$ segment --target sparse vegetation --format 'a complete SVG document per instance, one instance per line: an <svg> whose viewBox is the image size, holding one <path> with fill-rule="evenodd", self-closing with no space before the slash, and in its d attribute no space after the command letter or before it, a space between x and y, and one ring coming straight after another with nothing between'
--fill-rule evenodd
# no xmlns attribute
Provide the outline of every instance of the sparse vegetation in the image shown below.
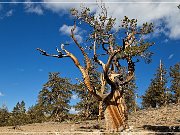
<svg viewBox="0 0 180 135"><path fill-rule="evenodd" d="M24 101L18 102L10 112L4 104L0 109L0 127L11 126L13 130L19 129L23 131L21 127L28 124L36 125L38 123L50 125L63 125L65 129L61 129L64 131L68 130L72 131L87 131L91 132L96 131L122 131L129 128L128 121L130 125L136 127L131 131L138 131L140 127L149 130L163 128L169 128L169 126L178 126L180 125L180 113L179 109L180 105L180 64L179 62L169 68L169 70L165 68L165 66L160 60L160 64L152 79L148 88L142 96L142 108L139 108L139 103L136 103L137 94L137 90L135 74L135 64L144 59L146 63L150 63L152 53L148 50L154 43L149 41L144 37L153 32L154 27L152 23L145 23L141 26L138 26L136 19L129 19L126 15L119 26L119 30L115 28L115 18L108 16L106 6L100 5L101 11L99 15L91 12L89 8L83 7L81 11L75 9L71 9L71 13L74 18L74 24L71 28L71 39L83 58L76 57L75 55L66 49L66 44L61 44L61 51L58 47L56 48L57 54L50 54L40 48L36 49L43 55L58 58L69 57L82 74L82 77L77 84L73 84L70 79L60 77L60 72L50 72L47 81L42 87L37 98L37 103L26 110ZM88 29L86 35L87 39L82 42L78 40L75 33L79 25L86 25ZM75 105L71 106L69 103L73 94L76 94L80 101ZM69 111L72 106L79 113L75 114L70 114ZM176 127L175 130L168 129L167 131L176 131ZM172 112L175 116L171 117ZM70 45L68 49L72 49ZM177 129L179 132L180 128Z"/></svg>

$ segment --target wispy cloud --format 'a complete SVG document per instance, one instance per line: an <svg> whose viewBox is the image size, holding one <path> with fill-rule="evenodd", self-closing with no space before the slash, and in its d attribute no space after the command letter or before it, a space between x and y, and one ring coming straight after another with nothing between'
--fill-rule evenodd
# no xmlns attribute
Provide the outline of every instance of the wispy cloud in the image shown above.
<svg viewBox="0 0 180 135"><path fill-rule="evenodd" d="M6 17L9 17L13 15L13 9L10 10L6 12Z"/></svg>
<svg viewBox="0 0 180 135"><path fill-rule="evenodd" d="M69 111L70 114L76 114L80 111L76 111L74 107L71 107L71 109Z"/></svg>
<svg viewBox="0 0 180 135"><path fill-rule="evenodd" d="M71 34L71 30L73 27L74 26L69 26L64 24L64 25L59 28L59 32L61 32L61 33L69 36ZM83 39L81 35L82 32L79 31L81 30L80 27L76 26L75 32L74 30L75 37L79 43L81 43Z"/></svg>
<svg viewBox="0 0 180 135"><path fill-rule="evenodd" d="M73 94L71 98L75 100L79 97L75 94L74 95Z"/></svg>
<svg viewBox="0 0 180 135"><path fill-rule="evenodd" d="M40 4L30 3L26 3L24 4L25 8L25 12L30 13L34 13L39 15L43 15L43 10L41 5ZM26 0L26 2L31 2L31 0Z"/></svg>
<svg viewBox="0 0 180 135"><path fill-rule="evenodd" d="M174 54L170 54L168 58L169 60L173 58Z"/></svg>
<svg viewBox="0 0 180 135"><path fill-rule="evenodd" d="M71 34L71 30L73 27L74 26L69 26L64 24L64 25L59 28L59 32L62 32L63 34L70 35ZM79 30L79 26L78 28L77 26L74 32L74 34L77 34Z"/></svg>
<svg viewBox="0 0 180 135"><path fill-rule="evenodd" d="M0 96L4 96L5 95L1 92L0 91Z"/></svg>
<svg viewBox="0 0 180 135"><path fill-rule="evenodd" d="M120 25L121 20L125 17L123 16L128 16L129 18L133 18L138 19L138 25L142 25L145 22L153 22L157 23L158 22L162 22L157 32L158 33L165 34L168 38L175 39L180 39L180 15L179 11L177 7L177 3L172 3L166 4L162 3L167 1L163 0L158 0L157 3L152 3L156 1L152 0L144 1L144 3L143 4L135 3L136 2L143 2L138 0L133 0L134 3L127 3L123 4L118 1L120 0L113 0L113 2L118 2L116 3L107 3L106 6L108 10L108 16L110 16L115 17L117 22L116 21L117 26ZM91 2L95 2L96 3L90 3L86 4L83 0L73 0L73 2L80 2L78 3L71 3L73 4L67 3L48 3L44 4L45 7L59 14L60 14L64 13L61 11L69 11L69 9L74 8L80 9L80 7L81 3L85 3L84 5L89 7L93 12L95 11L97 15L101 12L97 5L95 0L91 0ZM62 2L65 0L55 0L58 2ZM43 0L46 2L50 2L52 0ZM179 2L179 0L175 0L172 2ZM108 0L103 0L103 2L107 1ZM125 1L121 1L121 2L125 2ZM128 1L126 1L126 2L130 2Z"/></svg>
<svg viewBox="0 0 180 135"><path fill-rule="evenodd" d="M14 11L13 9L11 9L7 11L2 11L2 13L0 12L1 14L0 14L0 19L4 19L4 18L11 17L13 14ZM0 10L1 10L1 5L0 5ZM2 15L1 14L2 14Z"/></svg>

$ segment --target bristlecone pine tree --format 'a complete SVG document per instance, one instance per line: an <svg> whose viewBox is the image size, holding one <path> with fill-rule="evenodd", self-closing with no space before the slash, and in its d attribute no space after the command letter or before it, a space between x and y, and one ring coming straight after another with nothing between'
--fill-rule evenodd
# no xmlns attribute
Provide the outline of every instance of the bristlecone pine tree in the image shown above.
<svg viewBox="0 0 180 135"><path fill-rule="evenodd" d="M158 107L165 105L169 102L169 90L168 90L166 85L167 81L167 71L164 67L160 59L160 65L157 69L157 71L155 75L154 74L155 78L151 80L151 84L150 85L145 93L145 95L141 97L143 98L141 99L143 99L142 104L144 108L151 107L155 108Z"/></svg>
<svg viewBox="0 0 180 135"><path fill-rule="evenodd" d="M119 30L115 29L115 21L116 19L112 17L108 17L106 8L102 5L101 7L102 11L98 16L88 8L83 7L80 13L77 9L72 9L71 12L75 19L73 28L71 30L71 37L77 47L81 52L84 57L85 64L80 63L79 59L72 53L66 49L64 44L61 44L61 52L57 47L57 54L50 54L43 50L38 48L42 55L54 57L58 58L62 58L67 57L71 59L82 74L83 80L90 94L94 96L97 100L103 102L105 105L105 114L106 129L109 131L119 131L127 128L127 108L124 101L123 95L124 91L121 87L130 81L131 81L134 75L135 67L135 63L133 60L133 58L138 56L148 58L151 56L151 53L147 52L148 48L154 44L148 42L143 39L143 36L152 32L153 24L144 23L142 27L137 27L137 20L126 17L122 20L122 25L120 25ZM101 86L100 91L98 88L94 87L90 80L92 80L90 72L91 66L92 68L91 58L93 58L94 62L98 63L99 67L97 68L101 73L100 77L101 81ZM75 34L77 26L83 24L83 27L87 29L87 36L89 36L89 38L81 43L78 41ZM127 62L126 73L122 72L122 65L120 64L120 60ZM106 93L104 88L107 83L110 87L110 91ZM121 39L119 36L124 34L124 35ZM84 35L86 36L85 32Z"/></svg>
<svg viewBox="0 0 180 135"><path fill-rule="evenodd" d="M173 99L174 97L173 101L176 103L180 103L180 63L179 63L175 64L175 65L170 67L170 77L172 78L171 83L171 88L170 89L174 94Z"/></svg>
<svg viewBox="0 0 180 135"><path fill-rule="evenodd" d="M59 73L49 73L49 79L47 83L45 83L43 88L40 92L38 98L38 103L40 107L42 107L43 112L48 116L50 116L50 119L54 121L58 121L60 122L66 119L68 114L69 108L70 110L70 106L69 104L72 93L72 84L71 84L69 79L59 77Z"/></svg>
<svg viewBox="0 0 180 135"><path fill-rule="evenodd" d="M123 85L124 93L124 97L126 105L128 109L129 114L131 112L136 112L136 111L138 108L138 106L136 102L136 98L137 96L136 91L137 87L135 81L135 79L134 79L129 82L124 86Z"/></svg>

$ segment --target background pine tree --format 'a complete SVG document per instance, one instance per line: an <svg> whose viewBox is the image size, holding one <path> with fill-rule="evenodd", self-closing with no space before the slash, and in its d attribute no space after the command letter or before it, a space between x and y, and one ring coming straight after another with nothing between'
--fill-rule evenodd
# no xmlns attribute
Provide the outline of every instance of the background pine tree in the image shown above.
<svg viewBox="0 0 180 135"><path fill-rule="evenodd" d="M25 106L25 102L23 100L22 102L18 102L15 107L14 107L10 117L9 120L9 125L17 126L17 125L21 126L19 125L23 125L27 123L27 118Z"/></svg>
<svg viewBox="0 0 180 135"><path fill-rule="evenodd" d="M86 86L83 82L79 81L79 84L76 85L75 93L76 92L78 96L78 98L81 100L74 106L77 111L79 111L79 112L81 119L93 119L98 117L99 113L99 102L95 99L93 95L90 94ZM97 66L92 60L93 65L90 70L89 72L91 77L91 84L93 84L93 85L95 89L95 90L100 91L101 89L100 80L99 75L100 77L100 73L98 72L97 71Z"/></svg>
<svg viewBox="0 0 180 135"><path fill-rule="evenodd" d="M76 87L76 92L80 101L74 106L77 111L79 111L79 114L81 118L80 118L81 120L86 119L95 118L97 117L99 112L98 111L98 103L96 99L88 92L86 87L85 85L81 83L82 84L78 84Z"/></svg>
<svg viewBox="0 0 180 135"><path fill-rule="evenodd" d="M154 74L155 78L153 80L152 78L150 85L145 93L144 97L143 95L142 97L143 101L142 99L142 105L144 108L151 107L156 108L154 107L159 107L163 105L166 105L169 101L170 100L169 97L170 97L169 94L169 90L168 90L166 85L167 83L167 71L161 61L160 60L160 65L157 69L155 76Z"/></svg>
<svg viewBox="0 0 180 135"><path fill-rule="evenodd" d="M174 93L173 96L173 102L176 103L180 103L180 63L179 63L175 64L175 65L170 67L170 77L172 78L171 83L171 85L170 90Z"/></svg>
<svg viewBox="0 0 180 135"><path fill-rule="evenodd" d="M8 109L6 105L4 103L0 109L0 126L7 126L8 125L8 121L10 116L10 112L9 114Z"/></svg>
<svg viewBox="0 0 180 135"><path fill-rule="evenodd" d="M72 95L72 93L73 85L71 84L69 79L59 77L59 73L49 73L49 79L47 83L45 83L43 88L40 92L38 97L38 101L39 107L41 107L43 111L43 113L47 115L53 121L60 121L60 122L66 119L70 108L69 102Z"/></svg>
<svg viewBox="0 0 180 135"><path fill-rule="evenodd" d="M27 112L28 118L28 123L41 123L45 121L46 121L46 117L43 112L41 106L38 105L40 104L36 104L36 105L30 107Z"/></svg>
<svg viewBox="0 0 180 135"><path fill-rule="evenodd" d="M138 108L138 106L136 102L136 95L137 97L136 93L137 85L136 87L135 79L134 79L131 81L123 87L124 91L125 91L124 95L126 106L127 104L128 112L135 112Z"/></svg>

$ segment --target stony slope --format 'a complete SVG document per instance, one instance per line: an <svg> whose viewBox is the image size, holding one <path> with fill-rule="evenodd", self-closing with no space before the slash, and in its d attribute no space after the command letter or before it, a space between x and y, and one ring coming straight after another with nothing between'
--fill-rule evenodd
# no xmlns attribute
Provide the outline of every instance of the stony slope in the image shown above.
<svg viewBox="0 0 180 135"><path fill-rule="evenodd" d="M153 132L177 132L172 134L180 134L180 104L178 105L170 105L166 107L162 107L157 109L153 109L141 110L136 112L129 115L129 122L130 130L131 134L135 135L138 134L142 135L147 134L158 134ZM98 124L96 120L92 120L94 121L90 121L76 122L77 123L71 122L57 123L53 122L43 123L30 124L22 126L18 129L13 129L13 127L0 127L0 135L10 135L17 134L19 135L24 134L43 135L50 134L54 135L61 134L72 134L102 134L102 131L106 131L102 128L98 129L97 123ZM100 126L104 127L104 120L103 119ZM123 133L127 135L127 132Z"/></svg>
<svg viewBox="0 0 180 135"><path fill-rule="evenodd" d="M136 113L131 113L133 114L129 115L129 125L134 127L135 128L142 128L142 127L147 129L151 129L155 131L179 131L180 133L180 104L172 105L172 104L165 107L158 108L154 109L152 108L150 109L137 111ZM169 129L171 130L168 130Z"/></svg>

